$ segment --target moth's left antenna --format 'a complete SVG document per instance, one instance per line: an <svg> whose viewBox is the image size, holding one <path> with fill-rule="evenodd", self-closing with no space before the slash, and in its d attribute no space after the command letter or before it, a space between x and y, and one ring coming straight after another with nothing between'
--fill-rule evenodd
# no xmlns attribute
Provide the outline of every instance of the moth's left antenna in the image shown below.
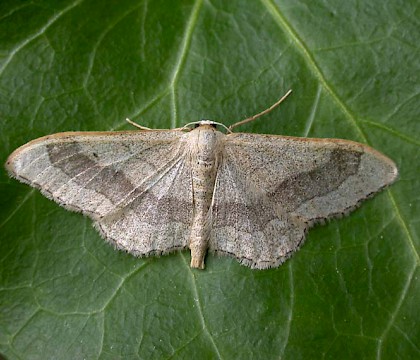
<svg viewBox="0 0 420 360"><path fill-rule="evenodd" d="M151 128L145 127L138 124L134 122L128 118L126 118L126 121L130 124L142 130L152 130Z"/></svg>

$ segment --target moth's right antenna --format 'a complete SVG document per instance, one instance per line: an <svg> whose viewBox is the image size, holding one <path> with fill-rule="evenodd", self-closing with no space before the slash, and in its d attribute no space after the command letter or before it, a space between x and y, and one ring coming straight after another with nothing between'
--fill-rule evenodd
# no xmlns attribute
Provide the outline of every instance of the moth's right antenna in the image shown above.
<svg viewBox="0 0 420 360"><path fill-rule="evenodd" d="M233 124L228 127L229 130L231 130L235 127L239 126L252 121L268 113L283 102L290 94L293 91L291 90L292 89L288 90L286 94L282 96L279 100L267 109L257 114L238 122Z"/></svg>

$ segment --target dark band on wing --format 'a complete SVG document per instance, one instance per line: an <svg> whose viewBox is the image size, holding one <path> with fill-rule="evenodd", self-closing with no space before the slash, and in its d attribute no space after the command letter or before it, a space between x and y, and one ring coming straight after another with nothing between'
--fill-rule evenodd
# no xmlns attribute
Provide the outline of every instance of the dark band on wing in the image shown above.
<svg viewBox="0 0 420 360"><path fill-rule="evenodd" d="M46 146L50 161L52 165L58 168L83 188L93 190L105 196L111 203L116 204L128 194L134 190L134 186L126 176L121 171L117 170L111 166L102 167L96 161L83 154L80 144L74 143L54 144L50 144Z"/></svg>
<svg viewBox="0 0 420 360"><path fill-rule="evenodd" d="M125 207L129 205L122 201L129 194L131 199L128 210L133 209L140 220L154 225L171 221L189 223L192 216L192 208L191 203L188 199L182 200L168 196L156 197L149 190L137 185L136 187L131 182L122 172L109 165L105 167L98 165L96 161L81 153L81 147L76 143L67 143L65 144L51 144L47 145L47 151L52 165L58 168L83 188L93 190L107 198L112 203L121 206L120 211L126 211ZM174 208L178 208L181 205L184 211L173 211Z"/></svg>
<svg viewBox="0 0 420 360"><path fill-rule="evenodd" d="M337 189L348 177L358 173L361 160L362 152L354 151L347 149L336 149L332 150L328 161L323 163L318 167L308 172L302 172L281 182L273 192L267 195L279 203L287 211L292 211L297 208L303 203L316 197L321 197Z"/></svg>

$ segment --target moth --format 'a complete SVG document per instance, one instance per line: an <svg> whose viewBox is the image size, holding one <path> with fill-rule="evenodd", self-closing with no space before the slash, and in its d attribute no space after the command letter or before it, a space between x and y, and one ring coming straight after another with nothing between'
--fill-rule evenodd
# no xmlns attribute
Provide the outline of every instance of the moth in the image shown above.
<svg viewBox="0 0 420 360"><path fill-rule="evenodd" d="M42 194L69 210L80 212L93 219L95 226L103 237L117 248L138 256L160 255L187 248L191 249L191 267L203 269L206 251L232 256L251 268L262 269L279 266L300 247L309 228L319 222L349 213L364 200L393 182L398 172L394 162L369 146L347 140L307 138L232 132L232 128L261 116L279 104L285 96L269 109L233 125L224 132L217 130L218 122L202 120L179 129L165 130L153 130L141 127L141 130L110 132L67 132L50 135L32 141L14 151L7 160L6 167L11 176L40 190Z"/></svg>

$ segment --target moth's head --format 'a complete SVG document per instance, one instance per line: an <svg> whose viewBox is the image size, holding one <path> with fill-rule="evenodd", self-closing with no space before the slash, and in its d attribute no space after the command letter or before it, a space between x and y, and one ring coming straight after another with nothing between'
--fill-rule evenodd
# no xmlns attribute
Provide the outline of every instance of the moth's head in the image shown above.
<svg viewBox="0 0 420 360"><path fill-rule="evenodd" d="M187 130L187 129L191 130L191 126L193 126L193 129L195 129L201 126L205 125L210 126L216 129L218 125L219 126L220 126L227 130L228 133L232 133L231 132L224 124L210 120L206 119L202 119L202 120L194 122L189 123L183 126L185 127L181 128Z"/></svg>
<svg viewBox="0 0 420 360"><path fill-rule="evenodd" d="M220 124L211 120L206 119L202 119L194 124L194 128L196 128L202 125L208 125L214 128L217 128L217 124L218 125Z"/></svg>

